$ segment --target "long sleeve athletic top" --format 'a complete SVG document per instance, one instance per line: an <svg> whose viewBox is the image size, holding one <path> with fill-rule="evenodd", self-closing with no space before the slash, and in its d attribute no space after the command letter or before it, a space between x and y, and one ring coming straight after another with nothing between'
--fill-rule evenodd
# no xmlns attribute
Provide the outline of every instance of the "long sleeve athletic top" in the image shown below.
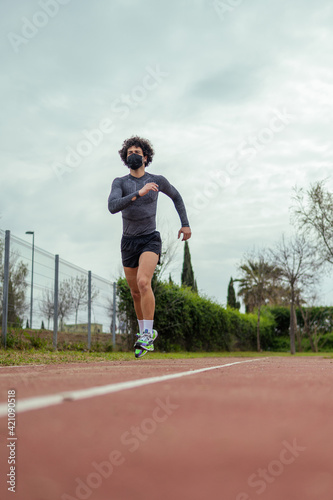
<svg viewBox="0 0 333 500"><path fill-rule="evenodd" d="M149 234L155 231L156 227L156 215L158 195L160 191L172 199L181 221L182 227L189 227L185 206L182 197L175 187L171 185L165 177L145 172L142 177L137 178L129 174L125 176L114 179L108 201L108 209L113 214L122 211L123 229L123 235L134 236ZM159 191L149 191L145 196L139 197L139 191L145 184L153 182L158 185ZM133 202L132 199L135 196L137 197Z"/></svg>

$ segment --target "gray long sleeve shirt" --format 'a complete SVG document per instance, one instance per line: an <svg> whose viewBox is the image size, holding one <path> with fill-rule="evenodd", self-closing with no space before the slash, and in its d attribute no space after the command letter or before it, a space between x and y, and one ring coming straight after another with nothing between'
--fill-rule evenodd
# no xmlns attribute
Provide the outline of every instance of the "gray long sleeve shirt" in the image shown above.
<svg viewBox="0 0 333 500"><path fill-rule="evenodd" d="M130 174L114 179L108 201L108 209L113 214L122 211L123 227L123 235L134 236L149 234L155 231L156 227L156 215L158 195L160 191L171 198L179 215L182 227L189 227L185 206L182 197L175 187L171 185L165 177L146 172L140 179L135 177ZM146 184L152 182L158 185L159 191L150 191L145 195L140 197L138 191ZM137 197L133 202L132 199L135 196Z"/></svg>

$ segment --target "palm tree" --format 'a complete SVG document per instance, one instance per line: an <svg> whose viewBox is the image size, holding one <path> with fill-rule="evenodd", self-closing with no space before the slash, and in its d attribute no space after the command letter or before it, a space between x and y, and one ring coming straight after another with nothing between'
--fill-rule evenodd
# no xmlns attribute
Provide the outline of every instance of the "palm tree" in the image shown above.
<svg viewBox="0 0 333 500"><path fill-rule="evenodd" d="M261 307L270 300L272 300L275 295L280 274L280 270L275 265L271 264L266 260L265 255L262 253L257 256L247 257L244 263L239 266L239 270L242 276L238 280L233 280L240 283L237 295L242 297L246 307L246 312L252 312L255 307L257 308L257 349L259 353L261 349L260 344L260 321Z"/></svg>

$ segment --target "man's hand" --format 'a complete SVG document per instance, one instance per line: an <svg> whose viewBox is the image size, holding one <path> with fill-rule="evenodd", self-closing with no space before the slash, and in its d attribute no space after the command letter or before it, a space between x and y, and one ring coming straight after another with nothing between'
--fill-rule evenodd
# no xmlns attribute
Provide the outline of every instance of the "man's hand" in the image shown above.
<svg viewBox="0 0 333 500"><path fill-rule="evenodd" d="M185 241L189 239L191 236L191 231L190 227L183 227L179 230L178 235L178 240L183 232L183 237L181 241Z"/></svg>
<svg viewBox="0 0 333 500"><path fill-rule="evenodd" d="M140 197L146 195L149 191L153 190L154 191L158 191L158 186L156 183L152 182L144 185L144 187L139 190L139 193Z"/></svg>

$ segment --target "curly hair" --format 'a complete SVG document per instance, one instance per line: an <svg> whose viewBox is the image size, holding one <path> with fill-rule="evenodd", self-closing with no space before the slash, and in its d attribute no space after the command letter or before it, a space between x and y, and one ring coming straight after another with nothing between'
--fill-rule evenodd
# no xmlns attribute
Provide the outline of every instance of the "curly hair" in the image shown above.
<svg viewBox="0 0 333 500"><path fill-rule="evenodd" d="M142 138L138 136L133 136L124 141L122 147L118 152L124 164L127 166L127 150L132 146L141 147L144 156L147 156L147 160L146 165L147 166L151 163L155 152L149 140Z"/></svg>

